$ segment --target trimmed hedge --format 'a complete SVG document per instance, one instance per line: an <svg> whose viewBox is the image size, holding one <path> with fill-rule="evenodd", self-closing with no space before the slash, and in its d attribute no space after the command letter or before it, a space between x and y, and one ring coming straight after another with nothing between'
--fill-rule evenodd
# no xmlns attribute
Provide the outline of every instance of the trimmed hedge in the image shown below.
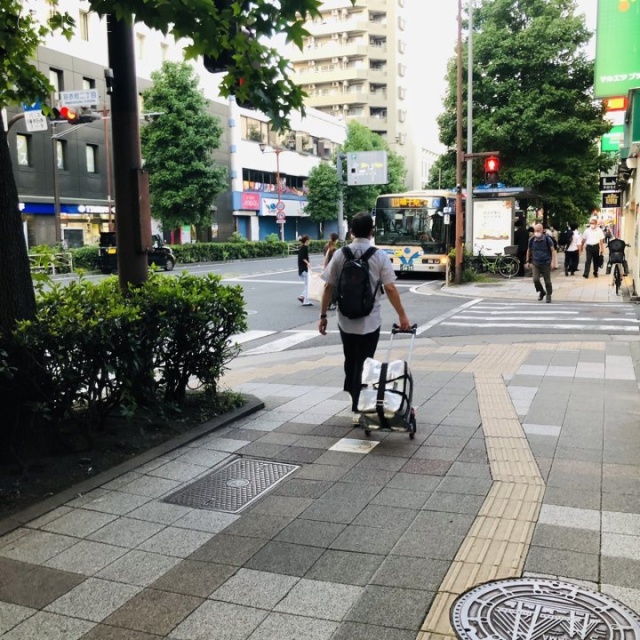
<svg viewBox="0 0 640 640"><path fill-rule="evenodd" d="M179 245L170 245L179 264L192 264L272 257L285 257L289 255L289 243L278 241L244 241L240 242L210 243L198 243ZM90 271L99 271L99 256L98 247L83 247L70 250L73 256L74 270L79 269ZM322 251L328 240L310 240L310 253L316 254Z"/></svg>

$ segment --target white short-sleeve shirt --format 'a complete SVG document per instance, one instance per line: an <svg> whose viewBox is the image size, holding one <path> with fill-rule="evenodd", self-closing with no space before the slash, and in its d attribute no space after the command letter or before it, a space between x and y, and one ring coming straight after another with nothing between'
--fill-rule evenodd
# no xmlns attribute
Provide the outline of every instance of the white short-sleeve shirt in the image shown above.
<svg viewBox="0 0 640 640"><path fill-rule="evenodd" d="M363 318L355 319L349 319L342 315L338 309L337 313L338 319L338 326L346 333L362 335L373 332L379 328L382 322L381 313L381 294L380 287L378 287L373 309L369 315ZM396 276L390 258L384 251L379 249L368 260L372 288L378 284L386 285L395 282ZM342 249L337 249L321 276L324 281L336 288L345 258ZM357 238L348 246L356 258L362 255L373 244L367 239Z"/></svg>

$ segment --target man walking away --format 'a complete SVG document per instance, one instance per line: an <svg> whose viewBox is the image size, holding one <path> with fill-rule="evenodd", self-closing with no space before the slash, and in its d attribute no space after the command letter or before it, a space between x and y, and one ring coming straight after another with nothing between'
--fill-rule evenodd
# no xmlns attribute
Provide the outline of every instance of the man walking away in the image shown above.
<svg viewBox="0 0 640 640"><path fill-rule="evenodd" d="M519 261L519 267L517 275L519 277L524 277L525 273L525 265L529 239L529 233L525 227L522 220L518 220L515 224L514 242L517 247L517 257Z"/></svg>
<svg viewBox="0 0 640 640"><path fill-rule="evenodd" d="M572 223L566 232L565 249L565 265L564 263L565 276L569 276L569 272L573 276L578 269L579 263L579 251L581 240L580 234L577 230L578 226L576 223Z"/></svg>
<svg viewBox="0 0 640 640"><path fill-rule="evenodd" d="M589 226L583 231L582 238L581 247L586 250L585 267L583 277L588 278L591 264L593 261L593 273L594 277L598 278L598 270L600 266L600 257L604 252L604 234L598 225L598 221L597 217L591 217Z"/></svg>
<svg viewBox="0 0 640 640"><path fill-rule="evenodd" d="M537 292L539 301L546 297L546 302L550 304L552 293L551 270L556 268L556 252L554 247L553 238L545 234L541 223L534 224L534 235L529 241L527 256L527 264L531 264L534 285ZM543 287L540 281L542 276L546 285Z"/></svg>
<svg viewBox="0 0 640 640"><path fill-rule="evenodd" d="M402 330L409 330L411 326L402 304L398 291L394 283L396 278L390 258L384 251L377 250L368 259L370 285L375 292L373 308L369 314L363 317L352 319L348 318L341 313L339 304L337 313L338 325L343 346L345 379L344 388L351 396L354 423L360 417L356 412L360 393L363 364L367 357L374 357L379 337L382 320L381 315L381 286L398 315L398 324ZM319 323L319 332L324 336L327 332L327 311L332 300L333 290L337 287L342 269L348 257L339 249L321 275L326 284L323 295ZM355 258L361 257L371 246L374 227L373 219L369 213L361 212L353 216L351 223L351 234L354 239L349 248Z"/></svg>

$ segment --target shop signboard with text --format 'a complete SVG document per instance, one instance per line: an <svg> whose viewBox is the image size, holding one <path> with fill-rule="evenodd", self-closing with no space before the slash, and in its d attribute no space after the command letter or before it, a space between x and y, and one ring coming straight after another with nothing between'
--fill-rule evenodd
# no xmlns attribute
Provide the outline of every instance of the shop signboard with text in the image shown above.
<svg viewBox="0 0 640 640"><path fill-rule="evenodd" d="M630 89L640 86L640 21L640 2L636 0L599 0L596 33L595 88L595 98L626 95Z"/></svg>

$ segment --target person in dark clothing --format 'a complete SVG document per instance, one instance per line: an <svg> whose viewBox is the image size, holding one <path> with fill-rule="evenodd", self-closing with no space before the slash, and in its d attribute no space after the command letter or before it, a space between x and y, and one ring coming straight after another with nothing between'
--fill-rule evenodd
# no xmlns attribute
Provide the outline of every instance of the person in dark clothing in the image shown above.
<svg viewBox="0 0 640 640"><path fill-rule="evenodd" d="M516 254L519 261L519 269L517 275L519 277L524 277L525 273L525 265L529 239L529 233L521 220L518 220L515 225L514 242L517 247L517 252Z"/></svg>
<svg viewBox="0 0 640 640"><path fill-rule="evenodd" d="M303 235L300 239L301 245L298 251L298 269L299 275L303 280L304 285L302 294L297 298L302 304L302 306L313 306L313 303L308 299L310 268L311 268L309 257L309 241L310 239L308 235Z"/></svg>
<svg viewBox="0 0 640 640"><path fill-rule="evenodd" d="M537 292L539 301L546 297L546 302L550 304L552 292L551 270L556 268L556 252L554 246L553 239L544 233L542 224L537 223L534 227L534 235L529 241L527 256L527 263L531 265L534 285ZM546 292L540 281L541 277L545 280Z"/></svg>

